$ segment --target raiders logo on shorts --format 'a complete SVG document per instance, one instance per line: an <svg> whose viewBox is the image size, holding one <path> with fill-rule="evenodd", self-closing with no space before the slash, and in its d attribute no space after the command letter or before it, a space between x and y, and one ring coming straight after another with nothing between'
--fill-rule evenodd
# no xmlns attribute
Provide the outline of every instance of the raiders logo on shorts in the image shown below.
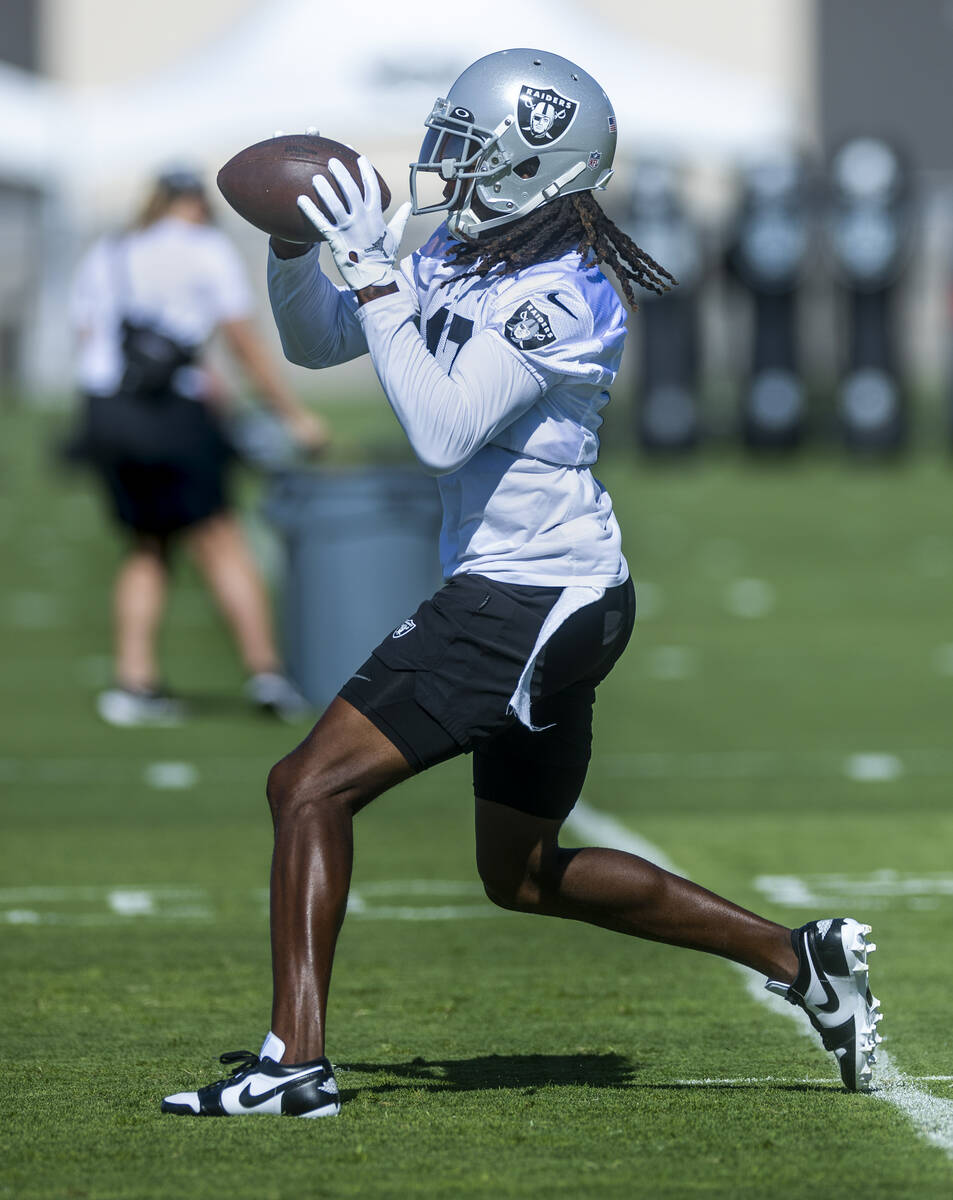
<svg viewBox="0 0 953 1200"><path fill-rule="evenodd" d="M556 338L548 318L530 300L523 302L506 322L504 328L505 338L522 350L537 350L555 341Z"/></svg>
<svg viewBox="0 0 953 1200"><path fill-rule="evenodd" d="M517 118L519 131L526 142L535 147L551 144L568 130L578 107L578 102L566 98L552 89L524 85L521 89L517 106Z"/></svg>

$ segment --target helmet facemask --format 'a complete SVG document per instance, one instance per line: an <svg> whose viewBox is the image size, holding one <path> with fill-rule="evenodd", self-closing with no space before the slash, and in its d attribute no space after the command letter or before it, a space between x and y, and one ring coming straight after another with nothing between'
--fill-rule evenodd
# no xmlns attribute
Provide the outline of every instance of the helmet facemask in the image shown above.
<svg viewBox="0 0 953 1200"><path fill-rule="evenodd" d="M497 175L505 166L502 156L489 154L498 141L498 132L475 125L470 111L458 106L453 108L447 100L440 98L425 123L427 129L417 161L411 164L410 188L414 214L418 215L447 210L453 211L468 206L478 177L490 178L490 171ZM421 175L435 175L443 186L442 198L429 203L423 203L422 192L425 185Z"/></svg>

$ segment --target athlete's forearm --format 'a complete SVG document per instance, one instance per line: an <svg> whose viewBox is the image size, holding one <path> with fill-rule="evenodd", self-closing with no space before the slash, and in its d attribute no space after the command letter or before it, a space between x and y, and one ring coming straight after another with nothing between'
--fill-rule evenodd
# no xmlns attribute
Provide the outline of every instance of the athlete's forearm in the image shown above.
<svg viewBox="0 0 953 1200"><path fill-rule="evenodd" d="M291 259L280 259L271 248L268 261L268 288L273 314L286 358L297 365L313 368L327 367L351 360L367 352L367 346L361 326L355 315L357 302L352 292L336 288L320 269L317 250Z"/></svg>
<svg viewBox="0 0 953 1200"><path fill-rule="evenodd" d="M450 376L434 358L415 324L416 312L411 299L399 294L383 296L361 306L358 313L376 371L389 401L423 467L432 474L444 474L462 467L477 451L539 399L541 385L498 336L490 332L477 335L461 349Z"/></svg>

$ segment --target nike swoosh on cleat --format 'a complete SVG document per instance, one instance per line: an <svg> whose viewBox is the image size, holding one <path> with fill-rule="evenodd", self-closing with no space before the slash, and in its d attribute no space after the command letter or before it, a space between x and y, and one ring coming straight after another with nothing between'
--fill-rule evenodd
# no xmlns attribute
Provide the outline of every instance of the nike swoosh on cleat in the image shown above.
<svg viewBox="0 0 953 1200"><path fill-rule="evenodd" d="M818 1011L827 1014L832 1014L838 1011L840 1003L835 990L828 980L826 972L822 966L818 969L818 960L812 952L811 938L805 934L804 940L805 952L814 978L821 985L826 998L824 1003L814 1006Z"/></svg>
<svg viewBox="0 0 953 1200"><path fill-rule="evenodd" d="M827 998L824 1004L815 1006L817 1010L826 1014L832 1014L836 1012L840 1006L840 1002L833 987L823 975L818 975L817 980L821 985Z"/></svg>
<svg viewBox="0 0 953 1200"><path fill-rule="evenodd" d="M312 1082L321 1076L313 1074L304 1074L290 1079L260 1093L253 1093L251 1089L251 1083L248 1083L238 1097L239 1103L245 1108L252 1108L264 1101L275 1097L304 1083Z"/></svg>

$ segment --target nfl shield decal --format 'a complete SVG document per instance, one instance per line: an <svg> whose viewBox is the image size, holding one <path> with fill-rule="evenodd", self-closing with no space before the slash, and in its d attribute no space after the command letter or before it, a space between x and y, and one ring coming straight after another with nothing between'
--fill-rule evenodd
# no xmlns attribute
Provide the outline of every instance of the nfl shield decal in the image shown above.
<svg viewBox="0 0 953 1200"><path fill-rule="evenodd" d="M571 124L578 107L577 102L566 98L551 88L538 88L525 85L521 88L517 109L518 128L524 140L533 147L549 145L565 134Z"/></svg>
<svg viewBox="0 0 953 1200"><path fill-rule="evenodd" d="M505 338L522 350L537 350L555 341L555 335L548 319L531 300L525 300L506 322L504 328Z"/></svg>

